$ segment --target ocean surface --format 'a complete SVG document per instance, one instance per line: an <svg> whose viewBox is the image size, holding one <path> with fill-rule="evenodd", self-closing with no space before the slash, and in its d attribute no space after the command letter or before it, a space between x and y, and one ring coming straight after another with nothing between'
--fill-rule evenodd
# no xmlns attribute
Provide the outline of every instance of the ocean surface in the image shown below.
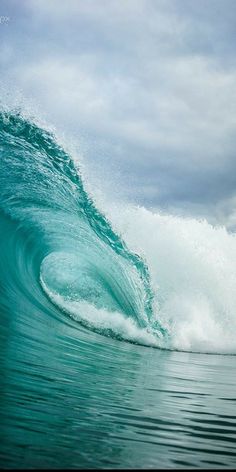
<svg viewBox="0 0 236 472"><path fill-rule="evenodd" d="M144 208L106 202L103 208L88 191L77 162L53 134L19 112L0 111L0 371L1 375L0 428L0 467L7 468L199 468L235 468L236 461L236 238L223 227L214 227L206 221L152 212Z"/></svg>

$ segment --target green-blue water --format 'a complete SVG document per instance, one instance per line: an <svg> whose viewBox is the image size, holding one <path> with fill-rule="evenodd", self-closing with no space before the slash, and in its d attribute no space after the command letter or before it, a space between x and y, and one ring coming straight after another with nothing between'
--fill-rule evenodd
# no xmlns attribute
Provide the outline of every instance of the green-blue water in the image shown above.
<svg viewBox="0 0 236 472"><path fill-rule="evenodd" d="M0 313L1 428L0 467L11 468L92 468L234 467L236 463L236 374L234 355L209 354L173 351L174 347L181 349L181 341L177 344L173 334L176 323L169 319L165 322L167 287L160 296L158 313L153 271L146 260L128 246L114 230L109 222L96 207L86 192L78 170L70 157L56 142L52 135L19 115L1 112L0 117L0 231ZM227 302L225 312L229 315L231 305ZM220 344L219 352L225 351ZM234 354L234 347L228 352Z"/></svg>

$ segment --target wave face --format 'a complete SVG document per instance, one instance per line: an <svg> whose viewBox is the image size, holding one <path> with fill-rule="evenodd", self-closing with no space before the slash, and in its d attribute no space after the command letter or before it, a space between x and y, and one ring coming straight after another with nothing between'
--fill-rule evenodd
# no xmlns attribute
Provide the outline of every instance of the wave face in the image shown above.
<svg viewBox="0 0 236 472"><path fill-rule="evenodd" d="M165 331L153 314L153 298L148 267L140 255L130 251L124 242L113 230L110 223L97 209L84 187L81 176L72 159L56 141L52 134L40 128L34 123L18 114L2 112L0 116L0 140L1 152L0 167L2 250L1 278L5 296L16 301L30 305L40 304L42 309L48 309L47 297L59 308L87 327L100 333L140 343L156 345L165 337Z"/></svg>
<svg viewBox="0 0 236 472"><path fill-rule="evenodd" d="M223 228L214 228L206 222L152 213L144 208L119 207L117 211L110 203L105 210L106 217L97 209L92 199L85 189L80 172L72 158L58 143L53 135L19 114L1 112L0 117L1 261L0 270L1 292L1 306L10 308L10 303L19 304L28 314L38 307L42 313L62 319L66 323L67 314L81 325L101 334L149 346L171 349L201 352L236 353L236 342L234 334L236 327L236 239Z"/></svg>

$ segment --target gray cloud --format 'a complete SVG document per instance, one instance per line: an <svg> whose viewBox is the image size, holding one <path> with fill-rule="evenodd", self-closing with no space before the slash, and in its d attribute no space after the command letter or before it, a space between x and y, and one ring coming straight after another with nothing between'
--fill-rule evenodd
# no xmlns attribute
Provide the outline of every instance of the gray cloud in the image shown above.
<svg viewBox="0 0 236 472"><path fill-rule="evenodd" d="M235 195L236 161L235 157L236 91L235 29L236 5L235 0L198 0L121 0L75 1L61 2L54 0L29 1L19 2L11 1L1 3L2 14L8 14L11 20L7 26L1 25L0 62L2 81L21 91L26 100L30 99L47 119L66 132L83 136L87 144L87 165L101 173L102 165L109 166L118 173L123 183L124 194L137 202L169 208L180 208L198 214L207 214L223 222L224 207L230 222L234 221Z"/></svg>

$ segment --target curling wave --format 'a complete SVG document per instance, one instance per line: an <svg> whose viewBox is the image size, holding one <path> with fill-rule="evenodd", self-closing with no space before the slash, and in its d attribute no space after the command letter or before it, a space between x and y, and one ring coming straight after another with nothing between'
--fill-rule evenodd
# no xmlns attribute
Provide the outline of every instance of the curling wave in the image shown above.
<svg viewBox="0 0 236 472"><path fill-rule="evenodd" d="M109 336L145 345L171 349L227 353L236 353L236 239L223 228L215 228L206 222L153 213L143 208L132 208L127 206L117 211L110 203L103 214L96 207L93 200L85 189L80 172L72 158L57 142L54 135L18 113L0 112L0 216L1 222L0 303L4 310L13 303L25 312L29 323L31 310L36 307L41 316L54 316L66 323L67 315L78 322L78 328L83 326Z"/></svg>
<svg viewBox="0 0 236 472"><path fill-rule="evenodd" d="M0 129L1 157L0 164L2 259L1 276L5 297L14 298L21 305L40 304L42 311L48 307L45 295L58 307L86 326L101 333L136 342L155 345L165 337L165 331L161 325L153 316L153 298L148 267L139 255L129 250L124 242L113 230L108 220L98 211L90 197L85 190L80 173L71 157L64 151L50 132L39 128L36 124L18 114L2 112L0 116Z"/></svg>

